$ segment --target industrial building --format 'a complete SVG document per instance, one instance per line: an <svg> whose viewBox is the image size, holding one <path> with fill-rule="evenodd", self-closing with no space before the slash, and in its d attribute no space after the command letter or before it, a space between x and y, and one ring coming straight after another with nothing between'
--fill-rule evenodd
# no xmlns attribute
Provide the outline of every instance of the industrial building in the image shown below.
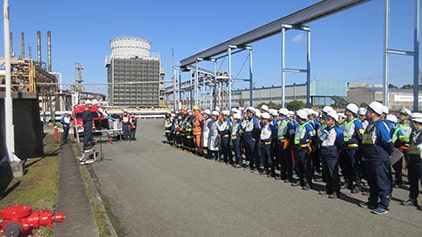
<svg viewBox="0 0 422 237"><path fill-rule="evenodd" d="M347 101L355 103L359 105L364 105L369 103L374 100L379 101L383 101L383 85L378 85L360 84L358 85L350 85L347 92ZM388 106L391 111L397 111L403 107L413 110L414 101L413 94L413 86L404 86L402 87L392 87L388 88ZM422 96L419 96L418 95L419 106L418 107L420 112L422 108ZM422 91L419 87L419 95L420 95Z"/></svg>
<svg viewBox="0 0 422 237"><path fill-rule="evenodd" d="M110 40L111 54L106 60L107 76L108 87L109 105L114 106L124 106L145 108L150 107L158 107L162 98L160 95L160 77L161 73L160 66L160 59L158 54L150 54L151 43L147 39L128 37L121 37L119 38L114 38Z"/></svg>

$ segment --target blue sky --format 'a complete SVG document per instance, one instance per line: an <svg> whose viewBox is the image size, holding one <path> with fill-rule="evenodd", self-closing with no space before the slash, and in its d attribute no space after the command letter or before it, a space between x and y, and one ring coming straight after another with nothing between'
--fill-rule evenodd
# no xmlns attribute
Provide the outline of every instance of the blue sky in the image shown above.
<svg viewBox="0 0 422 237"><path fill-rule="evenodd" d="M52 31L52 49L53 71L62 72L64 83L74 83L76 76L75 63L81 63L84 67L83 76L86 83L106 83L105 57L110 54L109 40L115 37L128 36L146 38L152 42L151 52L160 53L162 66L166 72L166 80L172 77L172 48L174 48L176 65L183 59L210 47L318 2L318 0L267 0L255 1L229 0L197 1L193 0L163 1L125 0L116 1L106 0L74 1L32 0L9 0L10 12L10 29L13 33L14 51L18 56L21 52L20 32L25 32L25 44L32 47L32 57L36 59L36 32L41 30L42 42L42 59L47 62L47 31ZM311 28L311 79L324 80L341 80L353 83L363 83L378 84L382 83L383 65L384 0L373 0L366 3L308 24ZM254 77L257 87L280 85L281 35L277 35L251 44L253 51ZM391 48L413 50L414 0L391 0ZM306 64L306 35L299 31L288 31L286 35L286 67L303 68ZM413 83L412 57L391 55L390 60L390 83L397 85ZM247 67L241 68L247 57L246 52L233 56L233 76L244 77L248 74ZM286 84L301 83L305 82L305 74L287 73ZM85 86L88 91L106 93L106 85ZM218 69L227 71L227 60L219 60ZM247 83L235 82L234 88L245 88ZM202 63L200 67L213 68L211 63ZM0 50L0 55L4 55L4 46ZM188 78L187 72L182 78ZM4 45L1 36L0 42Z"/></svg>

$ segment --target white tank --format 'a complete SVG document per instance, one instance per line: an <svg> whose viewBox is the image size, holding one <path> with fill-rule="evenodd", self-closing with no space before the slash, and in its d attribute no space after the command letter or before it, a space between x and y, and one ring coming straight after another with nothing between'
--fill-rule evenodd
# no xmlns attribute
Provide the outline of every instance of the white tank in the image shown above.
<svg viewBox="0 0 422 237"><path fill-rule="evenodd" d="M149 40L144 39L140 38L128 37L120 37L118 38L114 38L110 40L111 53L111 57L114 58L131 58L135 57L144 58L149 58L150 56L150 52L151 44Z"/></svg>

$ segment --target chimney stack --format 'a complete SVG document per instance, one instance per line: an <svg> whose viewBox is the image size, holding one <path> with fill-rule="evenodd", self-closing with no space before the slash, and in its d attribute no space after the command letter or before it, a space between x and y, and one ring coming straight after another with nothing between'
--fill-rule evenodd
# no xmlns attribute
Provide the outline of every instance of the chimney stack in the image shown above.
<svg viewBox="0 0 422 237"><path fill-rule="evenodd" d="M47 55L48 59L47 60L48 66L47 68L48 72L52 72L52 63L51 46L51 31L48 31L47 34L47 48L48 52Z"/></svg>
<svg viewBox="0 0 422 237"><path fill-rule="evenodd" d="M11 32L9 32L10 36L10 45L9 50L10 48L10 57L13 58L14 57L13 48L13 33Z"/></svg>
<svg viewBox="0 0 422 237"><path fill-rule="evenodd" d="M37 57L38 63L40 67L42 66L41 59L41 32L39 31L37 31Z"/></svg>
<svg viewBox="0 0 422 237"><path fill-rule="evenodd" d="M24 36L24 32L21 32L21 58L25 58L25 45Z"/></svg>

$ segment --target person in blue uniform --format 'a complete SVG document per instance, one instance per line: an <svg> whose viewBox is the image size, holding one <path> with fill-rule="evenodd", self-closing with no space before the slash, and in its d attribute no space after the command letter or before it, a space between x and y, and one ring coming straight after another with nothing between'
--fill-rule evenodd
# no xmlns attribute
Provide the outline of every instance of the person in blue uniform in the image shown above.
<svg viewBox="0 0 422 237"><path fill-rule="evenodd" d="M84 131L83 133L84 135L83 139L84 145L84 150L88 150L92 148L93 144L92 136L93 122L92 124L93 116L90 110L91 110L91 108L92 104L90 100L86 100L85 103L85 109L82 115Z"/></svg>
<svg viewBox="0 0 422 237"><path fill-rule="evenodd" d="M410 187L409 188L409 196L408 200L402 202L401 204L405 206L417 206L420 211L422 208L418 203L417 199L419 194L419 182L422 183L422 113L415 112L411 114L411 119L414 130L411 134L409 141L409 158L407 166L408 170L408 175Z"/></svg>
<svg viewBox="0 0 422 237"><path fill-rule="evenodd" d="M233 160L231 148L230 146L232 123L230 119L230 111L226 110L225 109L222 113L223 117L223 121L219 123L218 128L219 134L221 141L221 147L222 153L224 156L223 161L227 164L234 164Z"/></svg>
<svg viewBox="0 0 422 237"><path fill-rule="evenodd" d="M338 171L339 167L339 152L343 147L344 140L343 136L343 132L335 125L338 120L338 113L332 111L327 114L326 119L326 126L322 129L321 134L319 139L320 143L320 152L322 160L322 165L324 177L326 184L326 188L325 193L329 194L328 198L335 199L340 196L340 179Z"/></svg>
<svg viewBox="0 0 422 237"><path fill-rule="evenodd" d="M277 129L279 157L280 170L280 178L286 182L293 182L293 164L291 152L292 152L292 147L294 136L294 132L295 128L293 122L288 119L289 112L286 108L282 108L278 111L279 113L279 118L280 118Z"/></svg>
<svg viewBox="0 0 422 237"><path fill-rule="evenodd" d="M344 138L344 151L342 152L343 170L345 181L344 188L348 188L351 189L352 193L358 193L362 190L361 181L361 177L362 173L360 163L360 158L359 145L361 141L364 130L361 122L357 117L359 108L356 104L350 103L345 107L344 113L347 117L343 124L341 128L343 132Z"/></svg>
<svg viewBox="0 0 422 237"><path fill-rule="evenodd" d="M388 129L385 123L381 118L381 115L383 111L383 105L376 101L372 101L367 107L366 117L370 122L363 136L361 149L363 156L365 159L365 167L369 188L369 194L368 201L359 203L359 206L371 209L373 214L383 214L388 213L392 190L391 179L390 156L393 151L393 143Z"/></svg>
<svg viewBox="0 0 422 237"><path fill-rule="evenodd" d="M233 125L231 133L231 139L232 139L235 156L235 162L234 166L235 168L239 168L243 167L243 161L241 151L241 144L243 131L241 125L241 116L240 112L238 112L233 114Z"/></svg>
<svg viewBox="0 0 422 237"><path fill-rule="evenodd" d="M312 186L312 177L313 173L312 168L312 160L310 155L312 151L311 143L315 133L313 126L309 123L308 118L307 112L303 110L299 110L296 114L296 120L298 123L295 133L294 143L295 147L296 171L299 178L298 182L292 184L292 186L302 186L302 190L309 190Z"/></svg>
<svg viewBox="0 0 422 237"><path fill-rule="evenodd" d="M246 109L246 118L242 123L242 128L244 132L244 135L243 140L244 138L245 151L246 159L248 160L251 171L257 170L257 169L256 165L260 163L259 162L255 162L257 158L259 159L260 158L256 156L255 148L255 144L258 139L258 143L259 141L260 129L260 125L258 121L255 116L256 110L252 107L250 107Z"/></svg>
<svg viewBox="0 0 422 237"><path fill-rule="evenodd" d="M273 158L274 156L272 150L272 145L274 141L277 136L277 133L274 126L271 123L272 119L269 113L265 112L261 115L261 119L262 124L260 136L261 148L262 160L263 158L264 173L268 176L275 177L275 163Z"/></svg>
<svg viewBox="0 0 422 237"><path fill-rule="evenodd" d="M72 119L68 112L64 112L66 113L62 116L60 123L61 122L63 129L62 139L62 143L65 144L68 142L68 136L69 132L70 124L72 120Z"/></svg>

